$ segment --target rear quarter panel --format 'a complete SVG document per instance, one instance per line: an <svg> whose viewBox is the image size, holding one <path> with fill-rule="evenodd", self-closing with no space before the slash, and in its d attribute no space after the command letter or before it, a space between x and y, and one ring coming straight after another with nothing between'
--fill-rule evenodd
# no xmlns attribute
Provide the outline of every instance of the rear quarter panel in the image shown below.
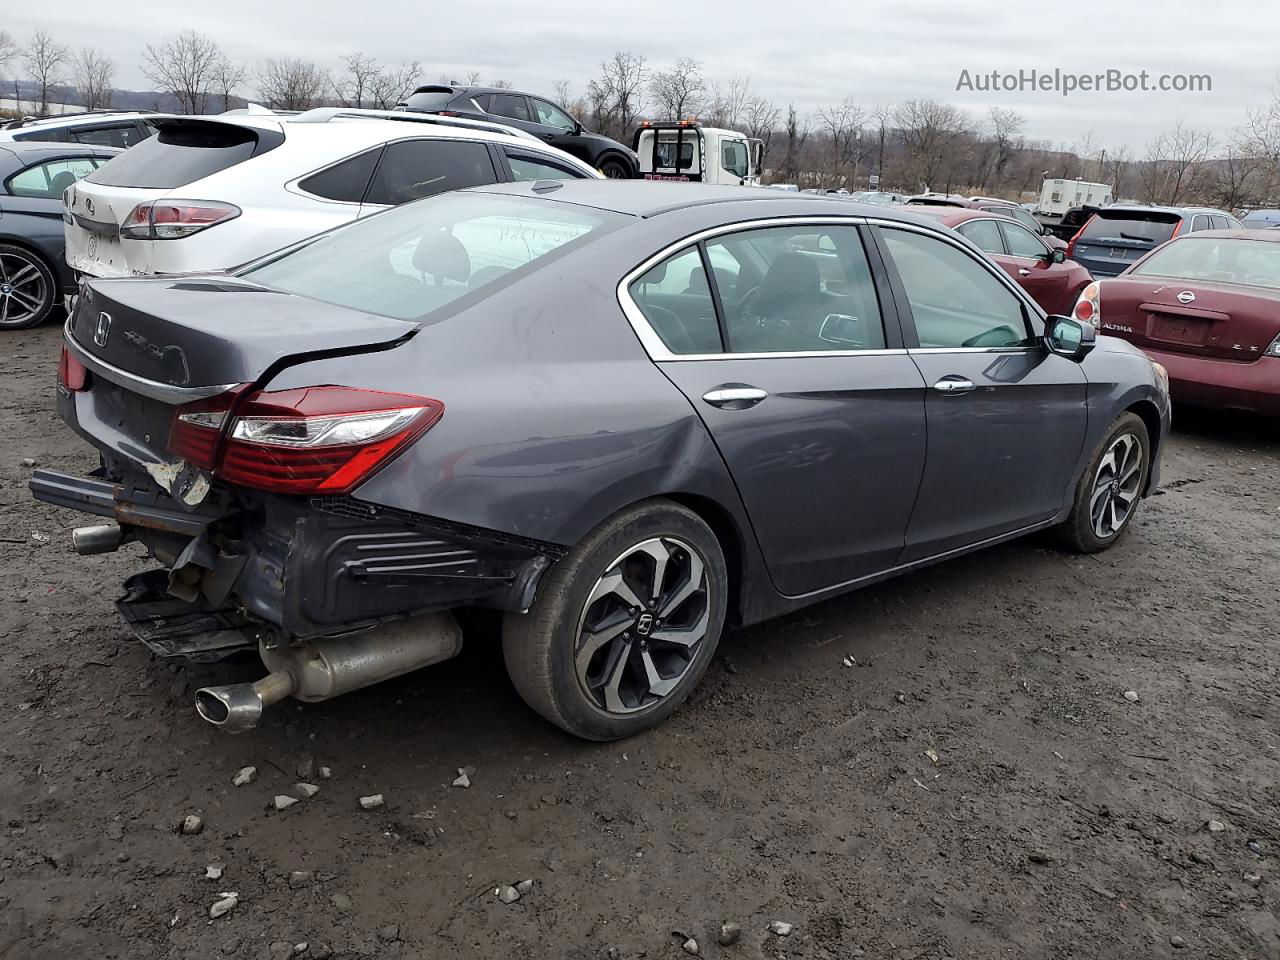
<svg viewBox="0 0 1280 960"><path fill-rule="evenodd" d="M1146 421L1153 446L1148 492L1158 488L1160 477L1160 458L1170 425L1170 397L1158 379L1151 361L1138 349L1125 341L1110 336L1099 336L1095 348L1084 361L1084 372L1089 382L1088 394L1089 418L1086 439L1075 474L1078 478L1091 459L1097 447L1117 418L1127 410L1136 408Z"/></svg>

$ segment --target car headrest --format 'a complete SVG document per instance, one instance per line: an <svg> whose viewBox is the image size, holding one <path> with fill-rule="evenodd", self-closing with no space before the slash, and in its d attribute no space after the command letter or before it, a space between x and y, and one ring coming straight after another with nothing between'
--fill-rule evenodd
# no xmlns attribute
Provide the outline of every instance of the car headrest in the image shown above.
<svg viewBox="0 0 1280 960"><path fill-rule="evenodd" d="M757 295L756 308L774 308L800 303L807 304L817 299L821 292L820 273L816 262L810 257L800 253L787 251L778 255L770 265Z"/></svg>
<svg viewBox="0 0 1280 960"><path fill-rule="evenodd" d="M471 263L466 249L456 237L442 229L425 234L420 239L414 252L413 267L422 273L432 275L437 283L445 279L466 283L471 273Z"/></svg>
<svg viewBox="0 0 1280 960"><path fill-rule="evenodd" d="M51 195L55 198L61 198L66 189L71 186L76 182L76 177L72 172L63 170L52 178L50 187Z"/></svg>

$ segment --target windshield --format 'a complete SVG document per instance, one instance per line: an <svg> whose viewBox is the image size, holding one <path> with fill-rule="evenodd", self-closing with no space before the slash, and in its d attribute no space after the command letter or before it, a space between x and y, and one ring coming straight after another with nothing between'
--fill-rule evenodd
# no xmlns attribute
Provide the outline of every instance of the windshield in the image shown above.
<svg viewBox="0 0 1280 960"><path fill-rule="evenodd" d="M1176 241L1156 252L1133 269L1130 273L1181 279L1234 283L1280 289L1280 243L1242 239L1189 236Z"/></svg>
<svg viewBox="0 0 1280 960"><path fill-rule="evenodd" d="M418 320L473 292L490 287L585 242L593 234L611 229L631 219L621 214L538 199L480 193L451 193L400 206L322 235L269 260L251 265L239 274L271 288L398 319Z"/></svg>
<svg viewBox="0 0 1280 960"><path fill-rule="evenodd" d="M1079 239L1083 241L1104 240L1122 240L1157 245L1171 238L1180 219L1177 214L1153 211L1147 212L1119 211L1112 212L1101 209L1085 227Z"/></svg>

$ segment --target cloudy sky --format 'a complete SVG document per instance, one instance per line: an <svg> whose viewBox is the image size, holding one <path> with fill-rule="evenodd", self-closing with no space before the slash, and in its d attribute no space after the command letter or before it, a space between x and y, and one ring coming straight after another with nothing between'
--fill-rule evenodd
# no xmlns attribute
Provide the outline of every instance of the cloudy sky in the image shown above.
<svg viewBox="0 0 1280 960"><path fill-rule="evenodd" d="M424 82L479 70L484 80L505 79L524 89L549 93L560 79L581 91L603 58L620 49L644 55L655 69L683 55L698 58L710 76L749 75L756 91L805 111L849 96L865 106L914 98L948 99L981 117L991 105L1017 109L1027 118L1027 135L1059 144L1129 145L1137 153L1148 139L1181 120L1225 138L1252 107L1270 99L1280 68L1280 6L1271 0L1075 0L1071 2L987 0L858 0L790 3L762 0L705 3L658 0L601 4L574 0L488 0L484 3L324 0L227 0L181 4L143 0L61 0L57 4L10 1L2 25L21 43L41 26L69 46L96 45L117 60L117 87L148 88L138 66L142 45L188 26L208 34L234 57L249 63L273 56L299 56L336 66L339 56L357 49L390 62L417 59L424 64ZM1089 93L956 91L959 75L1056 69L1081 75L1113 70L1127 73L1210 75L1210 93Z"/></svg>

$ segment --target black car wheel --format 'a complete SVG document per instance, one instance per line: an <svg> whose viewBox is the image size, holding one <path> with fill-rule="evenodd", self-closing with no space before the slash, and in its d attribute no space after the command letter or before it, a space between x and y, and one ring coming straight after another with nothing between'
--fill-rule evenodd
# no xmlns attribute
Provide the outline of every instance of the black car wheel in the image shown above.
<svg viewBox="0 0 1280 960"><path fill-rule="evenodd" d="M56 303L57 283L52 270L41 257L21 247L0 243L0 329L20 329L35 326L47 318Z"/></svg>
<svg viewBox="0 0 1280 960"><path fill-rule="evenodd" d="M655 500L626 510L597 527L549 573L529 614L507 614L503 632L505 662L517 691L534 710L566 731L587 739L605 741L631 736L664 720L688 696L713 656L725 619L728 579L722 550L712 530L693 512L666 500Z"/></svg>
<svg viewBox="0 0 1280 960"><path fill-rule="evenodd" d="M613 179L629 179L633 177L630 167L622 159L615 157L608 157L599 166L600 171L606 178Z"/></svg>
<svg viewBox="0 0 1280 960"><path fill-rule="evenodd" d="M1072 510L1060 529L1067 544L1078 552L1091 553L1106 549L1116 543L1128 528L1145 488L1150 467L1150 438L1144 421L1133 412L1126 412L1117 419L1098 446L1077 485Z"/></svg>

